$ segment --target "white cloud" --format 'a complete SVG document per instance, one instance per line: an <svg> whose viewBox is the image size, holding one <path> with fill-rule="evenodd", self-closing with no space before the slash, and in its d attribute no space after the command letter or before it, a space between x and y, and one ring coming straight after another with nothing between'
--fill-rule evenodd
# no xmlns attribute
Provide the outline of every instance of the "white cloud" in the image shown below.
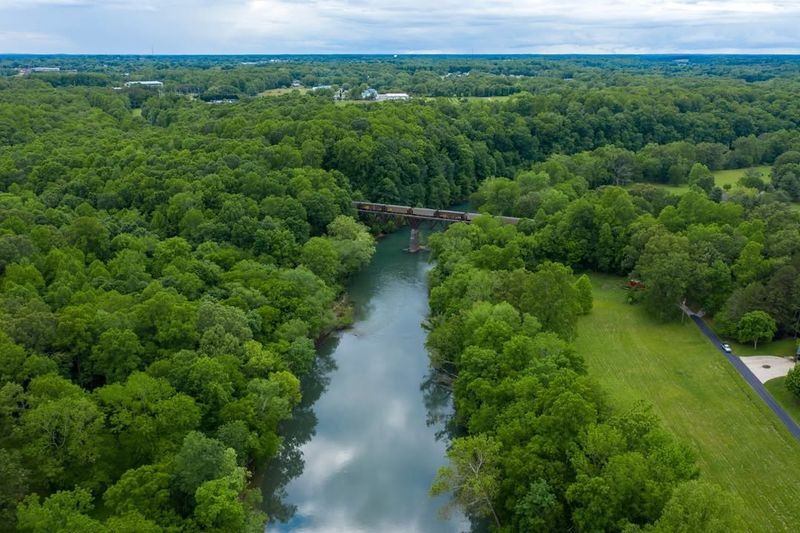
<svg viewBox="0 0 800 533"><path fill-rule="evenodd" d="M303 479L306 484L305 489L312 492L322 485L348 465L358 454L359 450L354 446L330 441L321 437L317 437L305 444L302 448L303 457L305 462Z"/></svg>
<svg viewBox="0 0 800 533"><path fill-rule="evenodd" d="M69 43L60 37L44 33L20 31L5 31L0 28L0 50L12 48L17 43L21 42L26 43L32 47L42 50L47 49L52 49L69 46Z"/></svg>
<svg viewBox="0 0 800 533"><path fill-rule="evenodd" d="M800 51L800 37L795 29L800 25L800 0L507 0L437 0L197 0L0 0L0 30L57 33L87 52L122 52L144 39L164 52L279 53L347 52L360 53L424 51L463 52L627 52ZM91 27L82 26L88 19L115 31L111 42Z"/></svg>

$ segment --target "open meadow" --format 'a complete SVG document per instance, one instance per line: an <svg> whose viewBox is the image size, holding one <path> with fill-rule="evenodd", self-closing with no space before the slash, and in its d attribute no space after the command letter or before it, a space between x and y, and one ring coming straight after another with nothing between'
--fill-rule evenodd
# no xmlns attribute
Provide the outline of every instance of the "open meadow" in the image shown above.
<svg viewBox="0 0 800 533"><path fill-rule="evenodd" d="M738 186L738 181L744 176L747 171L753 170L761 173L762 177L765 181L769 181L771 178L771 166L757 166L748 168L734 169L713 171L712 173L715 179L715 184L720 187L730 184L732 188Z"/></svg>
<svg viewBox="0 0 800 533"><path fill-rule="evenodd" d="M696 449L702 476L738 494L745 503L744 516L751 531L794 531L800 518L800 445L754 392L691 322L661 324L647 316L642 308L627 304L622 278L593 274L594 306L592 313L580 320L577 347L587 360L590 374L599 380L609 392L614 404L623 409L641 400L651 403L668 428Z"/></svg>
<svg viewBox="0 0 800 533"><path fill-rule="evenodd" d="M743 177L748 170L754 170L762 173L762 178L768 181L771 175L771 166L756 166L746 168L712 171L717 186L722 187L729 185L733 188L738 187L738 180ZM689 191L690 187L688 184L680 185L672 185L664 183L652 183L657 187L665 190L673 194L683 194Z"/></svg>
<svg viewBox="0 0 800 533"><path fill-rule="evenodd" d="M310 89L303 87L285 87L281 88L270 89L263 91L258 94L259 97L270 97L281 96L294 93L300 94L304 94L310 92Z"/></svg>

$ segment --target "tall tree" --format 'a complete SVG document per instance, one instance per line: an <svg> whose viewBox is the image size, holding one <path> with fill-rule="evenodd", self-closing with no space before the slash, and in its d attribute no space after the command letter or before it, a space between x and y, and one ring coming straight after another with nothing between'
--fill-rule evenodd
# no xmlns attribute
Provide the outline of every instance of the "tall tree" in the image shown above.
<svg viewBox="0 0 800 533"><path fill-rule="evenodd" d="M757 348L757 344L759 340L771 340L777 329L776 323L769 314L763 311L758 310L746 313L739 321L737 328L738 337L741 342L753 342L755 348Z"/></svg>

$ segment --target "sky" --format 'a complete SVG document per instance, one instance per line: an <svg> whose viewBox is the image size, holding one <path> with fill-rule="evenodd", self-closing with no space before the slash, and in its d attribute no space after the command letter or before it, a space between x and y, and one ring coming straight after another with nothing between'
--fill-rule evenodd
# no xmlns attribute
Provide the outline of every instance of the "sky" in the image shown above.
<svg viewBox="0 0 800 533"><path fill-rule="evenodd" d="M800 0L298 0L0 0L0 53L221 54L378 53L800 53Z"/></svg>

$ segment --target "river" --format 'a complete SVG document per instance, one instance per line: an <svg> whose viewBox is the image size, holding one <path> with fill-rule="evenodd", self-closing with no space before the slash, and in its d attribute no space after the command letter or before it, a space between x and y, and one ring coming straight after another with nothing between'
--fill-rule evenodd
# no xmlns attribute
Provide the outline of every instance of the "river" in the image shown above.
<svg viewBox="0 0 800 533"><path fill-rule="evenodd" d="M446 440L436 437L444 433L444 419L451 409L448 395L431 383L425 341L426 334L421 325L428 313L426 281L427 253L409 254L402 250L408 245L408 227L381 239L370 265L354 277L347 290L355 312L353 326L324 341L320 347L316 370L303 380L304 401L283 429L286 439L279 457L268 466L262 484L266 511L274 521L267 526L267 531L336 532L453 532L469 530L469 524L459 513L444 520L438 512L447 500L429 497L428 490L438 468L445 463Z"/></svg>

